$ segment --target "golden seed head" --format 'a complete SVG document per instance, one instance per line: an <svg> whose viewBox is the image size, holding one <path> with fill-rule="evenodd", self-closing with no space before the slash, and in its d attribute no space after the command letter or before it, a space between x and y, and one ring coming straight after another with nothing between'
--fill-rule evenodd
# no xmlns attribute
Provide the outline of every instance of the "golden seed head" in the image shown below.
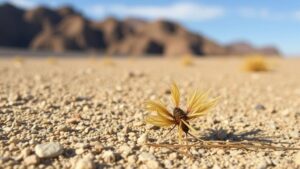
<svg viewBox="0 0 300 169"><path fill-rule="evenodd" d="M148 101L146 104L146 108L148 111L155 112L155 115L148 115L145 119L146 123L161 127L170 127L171 125L178 126L179 143L182 139L182 133L191 133L188 131L197 132L189 123L190 120L195 119L206 114L216 103L216 99L212 100L208 99L208 92L202 92L196 91L191 94L188 98L187 102L186 111L179 107L180 103L180 92L175 82L171 86L171 96L174 107L172 113L168 110L164 104L159 101Z"/></svg>

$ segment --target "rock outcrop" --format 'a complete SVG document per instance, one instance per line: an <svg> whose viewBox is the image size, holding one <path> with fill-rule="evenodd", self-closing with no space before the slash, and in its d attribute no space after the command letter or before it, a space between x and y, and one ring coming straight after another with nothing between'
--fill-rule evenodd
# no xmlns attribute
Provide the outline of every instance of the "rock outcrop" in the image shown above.
<svg viewBox="0 0 300 169"><path fill-rule="evenodd" d="M59 52L74 50L93 50L114 55L166 55L171 56L191 54L192 55L242 55L250 53L262 53L268 55L280 55L279 50L271 46L262 48L257 48L247 43L241 42L228 45L227 46L221 45L199 34L191 32L184 28L180 24L164 20L159 20L151 22L133 18L129 18L121 20L111 17L99 22L86 19L82 14L67 6L56 9L52 9L45 7L39 7L25 11L7 3L0 5L0 46L11 47L29 48L36 50L45 50Z"/></svg>
<svg viewBox="0 0 300 169"><path fill-rule="evenodd" d="M263 47L259 48L255 47L249 43L241 41L242 42L235 42L228 45L227 46L228 53L232 54L233 55L245 55L254 53L258 53L266 55L280 55L280 54L279 50L274 47L270 46Z"/></svg>

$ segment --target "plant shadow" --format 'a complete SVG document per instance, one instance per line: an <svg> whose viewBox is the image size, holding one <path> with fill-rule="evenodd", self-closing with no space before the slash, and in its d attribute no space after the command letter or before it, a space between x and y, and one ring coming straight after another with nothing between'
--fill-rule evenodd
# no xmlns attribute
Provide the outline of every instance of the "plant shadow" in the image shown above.
<svg viewBox="0 0 300 169"><path fill-rule="evenodd" d="M252 141L256 142L273 143L285 143L283 142L275 142L271 139L275 138L272 136L268 136L264 134L263 135L263 130L259 129L256 129L248 131L237 133L233 132L235 131L231 131L221 128L217 128L219 129L209 129L207 133L202 137L201 138L202 140L213 141L231 141L235 142L244 141Z"/></svg>

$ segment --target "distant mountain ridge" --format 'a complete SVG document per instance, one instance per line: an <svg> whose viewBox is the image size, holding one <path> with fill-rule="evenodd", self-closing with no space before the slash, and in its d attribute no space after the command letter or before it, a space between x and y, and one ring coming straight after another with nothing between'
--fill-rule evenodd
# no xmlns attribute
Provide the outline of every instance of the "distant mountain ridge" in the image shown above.
<svg viewBox="0 0 300 169"><path fill-rule="evenodd" d="M95 21L87 19L80 13L68 6L55 9L40 7L29 10L24 10L7 3L0 5L0 47L15 47L60 52L77 50L84 51L92 50L114 55L167 55L172 56L189 54L194 55L242 55L252 53L260 53L268 55L280 55L279 50L271 46L270 47L256 48L245 42L241 42L225 45L221 45L201 35L189 31L180 25L176 23L164 20L160 20L149 22L139 19L131 18L120 20L110 17L102 21Z"/></svg>

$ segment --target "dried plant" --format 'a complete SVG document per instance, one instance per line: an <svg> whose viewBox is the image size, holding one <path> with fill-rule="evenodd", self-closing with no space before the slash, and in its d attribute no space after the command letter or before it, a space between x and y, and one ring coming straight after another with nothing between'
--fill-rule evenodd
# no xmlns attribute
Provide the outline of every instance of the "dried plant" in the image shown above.
<svg viewBox="0 0 300 169"><path fill-rule="evenodd" d="M14 66L18 68L22 67L25 63L25 58L21 56L15 56L12 58L12 62Z"/></svg>
<svg viewBox="0 0 300 169"><path fill-rule="evenodd" d="M248 56L245 60L242 67L243 69L243 70L251 72L256 72L269 71L270 69L270 67L266 59L266 58L261 55L250 55L252 56Z"/></svg>
<svg viewBox="0 0 300 169"><path fill-rule="evenodd" d="M104 56L103 58L103 62L105 65L114 66L115 64L115 63L111 56Z"/></svg>
<svg viewBox="0 0 300 169"><path fill-rule="evenodd" d="M24 57L19 56L15 56L13 59L13 62L19 64L23 64L25 61Z"/></svg>
<svg viewBox="0 0 300 169"><path fill-rule="evenodd" d="M180 103L180 93L177 86L174 82L171 86L171 96L174 107L172 113L168 110L164 104L159 101L148 101L146 105L147 110L151 111L156 113L156 115L148 115L145 120L146 122L159 127L168 127L173 126L168 133L170 133L177 125L178 129L178 137L179 143L182 143L182 138L183 132L187 135L197 138L195 135L196 131L188 122L192 120L202 116L206 114L210 108L212 108L216 104L216 99L208 99L208 92L203 93L196 90L188 97L186 111L179 107Z"/></svg>
<svg viewBox="0 0 300 169"><path fill-rule="evenodd" d="M269 150L278 151L299 151L300 149L299 147L292 147L293 142L278 142L278 143L270 141L267 142L259 140L247 140L233 141L225 140L227 141L209 140L200 140L193 134L189 131L195 132L195 130L189 123L189 121L197 118L206 114L209 109L213 107L216 103L216 99L209 100L207 92L205 93L200 93L199 91L195 91L187 100L187 107L186 111L182 110L179 106L180 102L180 94L177 85L173 82L171 89L172 101L175 105L172 113L168 110L164 104L158 101L147 101L147 110L157 113L154 115L148 115L145 120L146 122L159 127L168 127L173 126L167 134L171 132L177 125L178 129L178 135L179 143L183 142L182 141L182 136L184 131L186 135L190 135L200 141L189 145L175 144L161 144L147 143L148 146L159 148L163 147L171 150L176 151L187 156L187 157L194 158L196 157L186 151L181 151L181 148L188 149L192 148L211 149L241 149L247 151Z"/></svg>
<svg viewBox="0 0 300 169"><path fill-rule="evenodd" d="M160 147L168 148L183 154L190 158L194 158L196 157L188 153L181 151L180 152L180 148L184 148L188 149L192 148L211 149L228 149L226 150L233 149L239 149L247 151L256 151L260 150L271 151L269 150L278 151L299 151L300 149L299 147L294 147L290 145L292 144L288 144L284 146L280 145L272 145L272 143L267 143L247 141L232 142L226 141L203 141L201 142L188 145L182 145L162 144L155 144L149 143L146 145L159 148Z"/></svg>
<svg viewBox="0 0 300 169"><path fill-rule="evenodd" d="M47 60L48 63L52 65L54 65L58 64L58 59L56 57L52 56L53 57L48 57Z"/></svg>
<svg viewBox="0 0 300 169"><path fill-rule="evenodd" d="M182 58L181 63L182 61L183 66L190 66L194 65L194 61L192 56L190 55L184 55Z"/></svg>

